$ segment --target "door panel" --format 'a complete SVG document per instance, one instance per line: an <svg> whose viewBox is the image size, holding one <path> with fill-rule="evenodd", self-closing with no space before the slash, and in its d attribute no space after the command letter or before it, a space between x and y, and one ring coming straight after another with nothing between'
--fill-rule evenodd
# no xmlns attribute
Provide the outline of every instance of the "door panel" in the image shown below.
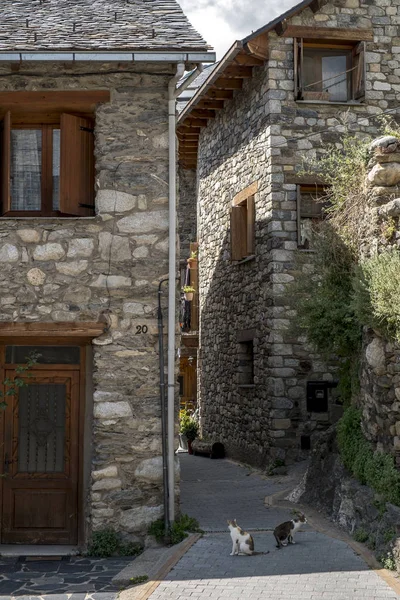
<svg viewBox="0 0 400 600"><path fill-rule="evenodd" d="M78 449L79 371L63 371L61 366L60 370L33 372L15 396L7 397L8 406L5 411L5 457L3 487L2 543L77 544L78 480ZM16 371L6 371L6 376L13 380Z"/></svg>

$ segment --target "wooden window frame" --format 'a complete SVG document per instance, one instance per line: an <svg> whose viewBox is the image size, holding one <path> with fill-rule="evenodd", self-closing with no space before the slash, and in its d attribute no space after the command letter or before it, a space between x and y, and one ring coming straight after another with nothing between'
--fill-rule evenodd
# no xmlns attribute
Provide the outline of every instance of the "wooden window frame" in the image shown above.
<svg viewBox="0 0 400 600"><path fill-rule="evenodd" d="M231 211L231 261L236 262L246 260L255 257L255 195L258 190L258 182L254 182L236 195L232 200Z"/></svg>
<svg viewBox="0 0 400 600"><path fill-rule="evenodd" d="M3 116L0 139L1 143L0 178L1 202L0 217L10 218L21 217L46 217L69 218L95 215L94 196L95 175L94 168L94 115L87 115L62 113L47 123L45 113L41 123L39 118L27 115L23 119L17 112L16 123L13 123L13 114L9 111ZM42 130L41 198L41 210L11 210L11 132L18 129L33 130ZM52 171L53 155L53 129L60 129L60 210L53 210L53 175Z"/></svg>
<svg viewBox="0 0 400 600"><path fill-rule="evenodd" d="M320 39L310 38L294 37L294 99L297 101L326 103L333 104L362 103L365 99L366 63L366 41L343 39L334 39L324 38ZM342 50L347 56L347 69L350 73L347 83L348 89L348 97L347 101L338 101L322 99L304 98L304 48L326 49L333 50ZM328 29L326 34L330 35Z"/></svg>

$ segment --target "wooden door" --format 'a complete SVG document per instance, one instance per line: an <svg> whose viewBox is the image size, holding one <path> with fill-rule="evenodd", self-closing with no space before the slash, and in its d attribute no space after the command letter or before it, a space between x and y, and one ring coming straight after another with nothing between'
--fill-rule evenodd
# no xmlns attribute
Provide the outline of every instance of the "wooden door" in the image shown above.
<svg viewBox="0 0 400 600"><path fill-rule="evenodd" d="M53 369L34 371L25 381L26 385L20 388L17 394L8 397L5 411L4 462L2 524L2 543L49 544L76 544L78 527L79 417L79 370L63 370L63 366L52 365ZM15 379L15 370L8 370L5 375L11 379Z"/></svg>

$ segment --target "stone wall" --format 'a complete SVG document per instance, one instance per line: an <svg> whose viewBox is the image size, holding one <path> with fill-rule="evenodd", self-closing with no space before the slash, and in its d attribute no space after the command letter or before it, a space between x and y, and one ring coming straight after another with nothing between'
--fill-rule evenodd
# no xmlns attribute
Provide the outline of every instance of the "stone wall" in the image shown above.
<svg viewBox="0 0 400 600"><path fill-rule="evenodd" d="M400 344L386 340L381 333L371 330L365 330L363 339L360 374L360 392L356 400L362 409L363 428L367 437L378 451L388 452L393 455L400 467ZM368 205L361 220L367 235L362 250L363 258L389 250L398 250L400 246L399 220L400 212L400 140L392 136L387 136L375 140L370 147L370 154L368 179Z"/></svg>
<svg viewBox="0 0 400 600"><path fill-rule="evenodd" d="M378 558L387 557L388 552L393 556L398 573L400 573L400 507L383 502L381 497L370 488L357 482L346 470L340 458L337 446L335 429L331 428L317 439L314 450L311 454L310 464L302 482L292 493L289 497L292 501L315 507L340 527L355 537L356 541L362 541L374 552Z"/></svg>
<svg viewBox="0 0 400 600"><path fill-rule="evenodd" d="M305 339L293 333L290 324L296 318L293 306L288 300L290 284L295 278L295 252L297 247L296 200L296 174L306 162L325 151L327 143L338 143L346 129L357 135L375 136L381 127L376 115L396 106L400 83L398 7L383 0L371 4L368 0L332 0L315 14L308 8L289 20L289 24L325 27L360 28L373 27L375 41L367 44L366 100L360 104L330 104L294 101L293 39L280 37L274 31L269 34L269 61L265 66L253 69L253 79L245 81L243 86L202 132L199 145L198 198L199 265L201 304L200 358L201 362L200 381L201 422L204 434L223 441L232 456L261 466L271 458L293 460L301 455L299 449L300 435L311 435L337 418L337 412L333 401L327 414L308 414L306 408L306 385L309 380L331 380L335 378L335 367L325 365L306 343ZM255 199L256 223L256 255L254 260L240 264L230 262L229 214L232 197L256 180L259 184ZM256 329L255 346L255 388L239 389L236 381L237 365L237 334L241 329Z"/></svg>
<svg viewBox="0 0 400 600"><path fill-rule="evenodd" d="M1 67L1 90L83 90L110 89L111 102L97 107L95 117L96 195L96 216L92 218L0 218L0 321L63 322L96 321L105 312L111 326L108 332L93 341L93 363L90 370L93 381L93 401L92 454L84 459L91 461L91 481L87 483L86 520L91 530L111 527L130 535L144 534L149 523L162 515L162 481L156 308L158 280L168 274L168 129L167 88L173 67L147 64L138 65L91 64L51 65L25 64L17 71ZM138 334L138 326L148 326L147 334Z"/></svg>

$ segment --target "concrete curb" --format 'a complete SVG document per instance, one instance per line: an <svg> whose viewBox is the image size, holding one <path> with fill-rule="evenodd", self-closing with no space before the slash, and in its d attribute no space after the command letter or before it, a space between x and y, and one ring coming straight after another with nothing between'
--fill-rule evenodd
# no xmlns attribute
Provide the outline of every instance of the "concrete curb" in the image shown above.
<svg viewBox="0 0 400 600"><path fill-rule="evenodd" d="M192 534L178 545L167 548L157 548L147 550L134 561L113 578L113 583L119 586L131 585L129 589L122 590L118 596L119 600L147 600L171 570L189 549L192 546L201 538L201 534ZM147 575L149 579L145 583L132 586L130 578Z"/></svg>
<svg viewBox="0 0 400 600"><path fill-rule="evenodd" d="M296 509L306 514L308 523L317 531L327 536L344 542L353 549L354 552L364 560L364 562L398 594L400 595L400 582L399 578L393 575L391 571L383 568L378 561L372 551L363 544L355 541L349 534L337 527L325 517L315 509L308 505L297 503L295 504L284 498L293 490L289 489L266 497L264 503L268 506L273 506L292 510Z"/></svg>

